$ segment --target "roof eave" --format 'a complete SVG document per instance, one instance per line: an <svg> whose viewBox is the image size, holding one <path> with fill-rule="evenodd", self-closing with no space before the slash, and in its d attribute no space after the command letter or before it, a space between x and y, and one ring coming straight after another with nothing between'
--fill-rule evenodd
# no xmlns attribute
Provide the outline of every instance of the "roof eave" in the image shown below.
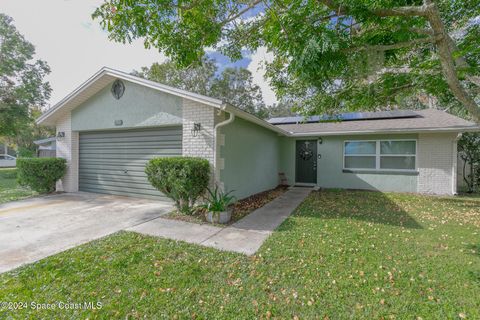
<svg viewBox="0 0 480 320"><path fill-rule="evenodd" d="M292 134L291 133L287 131L269 123L268 122L238 108L226 102L223 106L222 110L227 111L225 112L230 112L241 118L251 122L268 129L273 131L281 135L285 136L289 136Z"/></svg>
<svg viewBox="0 0 480 320"><path fill-rule="evenodd" d="M421 128L399 129L373 130L343 131L319 132L304 132L300 133L296 132L290 132L290 135L294 137L324 136L331 136L352 135L373 134L410 133L421 133L436 132L440 133L445 132L480 132L480 126L474 126L472 127L457 127L445 128L447 127L439 128Z"/></svg>

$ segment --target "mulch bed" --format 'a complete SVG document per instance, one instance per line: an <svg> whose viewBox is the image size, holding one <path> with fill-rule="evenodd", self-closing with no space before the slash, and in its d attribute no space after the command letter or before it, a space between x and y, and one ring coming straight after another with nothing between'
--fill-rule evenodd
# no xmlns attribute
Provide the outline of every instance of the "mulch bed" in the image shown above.
<svg viewBox="0 0 480 320"><path fill-rule="evenodd" d="M268 203L282 194L287 190L288 186L279 186L274 189L269 190L259 193L238 201L233 205L232 216L231 221L226 225L229 225L239 220L247 215L253 211L263 206ZM193 223L204 224L208 223L205 219L205 213L204 209L198 209L191 215L186 215L181 213L177 211L174 211L164 217L164 218L184 221ZM224 224L219 226L225 226Z"/></svg>

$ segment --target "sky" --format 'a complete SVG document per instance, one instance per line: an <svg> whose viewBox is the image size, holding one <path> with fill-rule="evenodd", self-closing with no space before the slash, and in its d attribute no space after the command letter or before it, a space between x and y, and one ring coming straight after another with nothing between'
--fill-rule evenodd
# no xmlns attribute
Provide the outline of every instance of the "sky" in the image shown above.
<svg viewBox="0 0 480 320"><path fill-rule="evenodd" d="M130 44L120 44L109 40L106 32L102 30L97 20L93 21L91 15L97 6L101 4L103 0L0 0L0 12L7 14L14 19L14 25L25 38L36 47L36 58L44 60L50 65L51 72L46 79L52 87L52 92L49 103L53 105L67 95L101 68L106 66L126 72L139 69L143 66L148 66L155 62L165 61L166 57L156 49L145 49L141 39ZM252 72L255 83L261 87L265 102L268 106L276 101L275 95L264 77L263 59L273 59L264 48L260 48L257 52L247 55L240 61L232 62L226 57L216 52L208 52L209 57L214 58L220 69L230 66L238 66L245 67Z"/></svg>

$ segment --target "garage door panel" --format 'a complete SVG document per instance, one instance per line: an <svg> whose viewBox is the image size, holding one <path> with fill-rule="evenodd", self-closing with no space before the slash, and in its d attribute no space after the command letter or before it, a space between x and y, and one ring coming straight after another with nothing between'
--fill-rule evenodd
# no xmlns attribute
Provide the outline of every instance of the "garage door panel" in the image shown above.
<svg viewBox="0 0 480 320"><path fill-rule="evenodd" d="M81 191L88 192L106 194L125 196L137 197L142 198L153 199L161 201L166 201L171 202L171 200L163 195L161 193L157 192L159 194L148 194L143 192L137 193L139 192L134 192L131 190L127 190L119 191L110 189L108 190L101 188L95 188L91 187L93 188L85 188Z"/></svg>
<svg viewBox="0 0 480 320"><path fill-rule="evenodd" d="M164 141L167 142L181 141L181 137L180 139L176 136L168 136L164 137L160 136L148 136L144 137L133 137L127 138L129 137L121 138L109 138L87 139L83 139L79 140L82 142L86 142L94 144L98 144L103 143L111 144L134 143L139 141L140 140L148 142Z"/></svg>
<svg viewBox="0 0 480 320"><path fill-rule="evenodd" d="M116 158L118 159L88 159L88 161L84 161L82 165L100 165L104 164L123 165L135 166L139 165L144 167L145 163L145 160L139 159L132 159L128 160L120 159Z"/></svg>
<svg viewBox="0 0 480 320"><path fill-rule="evenodd" d="M79 189L82 191L150 198L155 198L163 200L168 199L157 190L151 186L144 171L146 163L151 159L157 157L164 157L181 156L182 152L182 131L180 126L173 128L159 128L148 130L131 130L96 132L81 132L79 146Z"/></svg>
<svg viewBox="0 0 480 320"><path fill-rule="evenodd" d="M122 138L146 137L151 136L176 136L181 135L182 131L180 125L175 127L167 127L152 129L146 129L124 130L95 131L83 132L80 139L98 139L109 138L113 139Z"/></svg>
<svg viewBox="0 0 480 320"><path fill-rule="evenodd" d="M94 160L98 159L103 160L125 160L123 161L140 160L147 161L152 159L153 158L161 156L162 157L173 157L178 156L182 153L180 152L181 153L176 153L156 155L129 154L118 155L106 154L94 154L90 153L86 154L80 154L80 157L84 157L86 161L87 160Z"/></svg>
<svg viewBox="0 0 480 320"><path fill-rule="evenodd" d="M79 180L86 181L103 181L120 182L124 182L139 183L144 184L146 180L146 176L141 176L129 175L128 178L127 178L113 174L83 174L81 179Z"/></svg>
<svg viewBox="0 0 480 320"><path fill-rule="evenodd" d="M122 181L114 181L99 179L82 179L82 184L87 187L89 186L94 187L102 186L115 187L120 187L132 189L133 187L136 191L140 190L144 190L157 191L150 185L148 185L142 182Z"/></svg>
<svg viewBox="0 0 480 320"><path fill-rule="evenodd" d="M168 148L174 148L174 149L178 148L178 143L179 145L180 140L176 141L144 141L140 147L137 142L122 142L122 147L126 147L135 149L138 148L150 148L152 147L157 148L160 146ZM119 148L116 143L115 143L101 142L103 143L90 143L84 147L84 150L113 149Z"/></svg>
<svg viewBox="0 0 480 320"><path fill-rule="evenodd" d="M97 154L100 152L104 154L119 156L132 154L136 154L161 155L178 155L179 150L181 153L181 148L165 148L164 150L162 146L154 147L149 147L147 148L138 146L140 147L134 149L125 147L125 149L119 150L118 148L98 149L99 150L85 149L80 151L80 154Z"/></svg>
<svg viewBox="0 0 480 320"><path fill-rule="evenodd" d="M144 171L144 167L138 167L140 166L134 167L132 166L119 168L114 166L87 166L83 165L79 167L82 172L99 173L103 173L116 174L122 176L127 176L131 173L135 173L140 174L145 174Z"/></svg>
<svg viewBox="0 0 480 320"><path fill-rule="evenodd" d="M128 187L112 186L108 186L108 190L105 188L101 186L94 184L86 184L85 187L88 190L98 190L107 191L124 192L127 196L131 194L142 194L154 196L159 196L159 192L156 190L134 189Z"/></svg>

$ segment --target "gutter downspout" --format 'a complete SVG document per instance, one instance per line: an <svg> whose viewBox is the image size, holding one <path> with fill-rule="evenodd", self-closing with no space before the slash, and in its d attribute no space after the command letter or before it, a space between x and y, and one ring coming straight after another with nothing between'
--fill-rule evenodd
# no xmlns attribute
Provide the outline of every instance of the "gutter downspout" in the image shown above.
<svg viewBox="0 0 480 320"><path fill-rule="evenodd" d="M235 115L231 112L229 112L229 118L226 120L219 123L214 126L214 182L215 184L220 182L220 171L217 167L218 163L217 158L218 160L219 155L217 154L218 150L217 146L218 142L217 138L218 132L218 128L227 125L231 123L235 120ZM226 113L225 108L221 108L225 111Z"/></svg>

